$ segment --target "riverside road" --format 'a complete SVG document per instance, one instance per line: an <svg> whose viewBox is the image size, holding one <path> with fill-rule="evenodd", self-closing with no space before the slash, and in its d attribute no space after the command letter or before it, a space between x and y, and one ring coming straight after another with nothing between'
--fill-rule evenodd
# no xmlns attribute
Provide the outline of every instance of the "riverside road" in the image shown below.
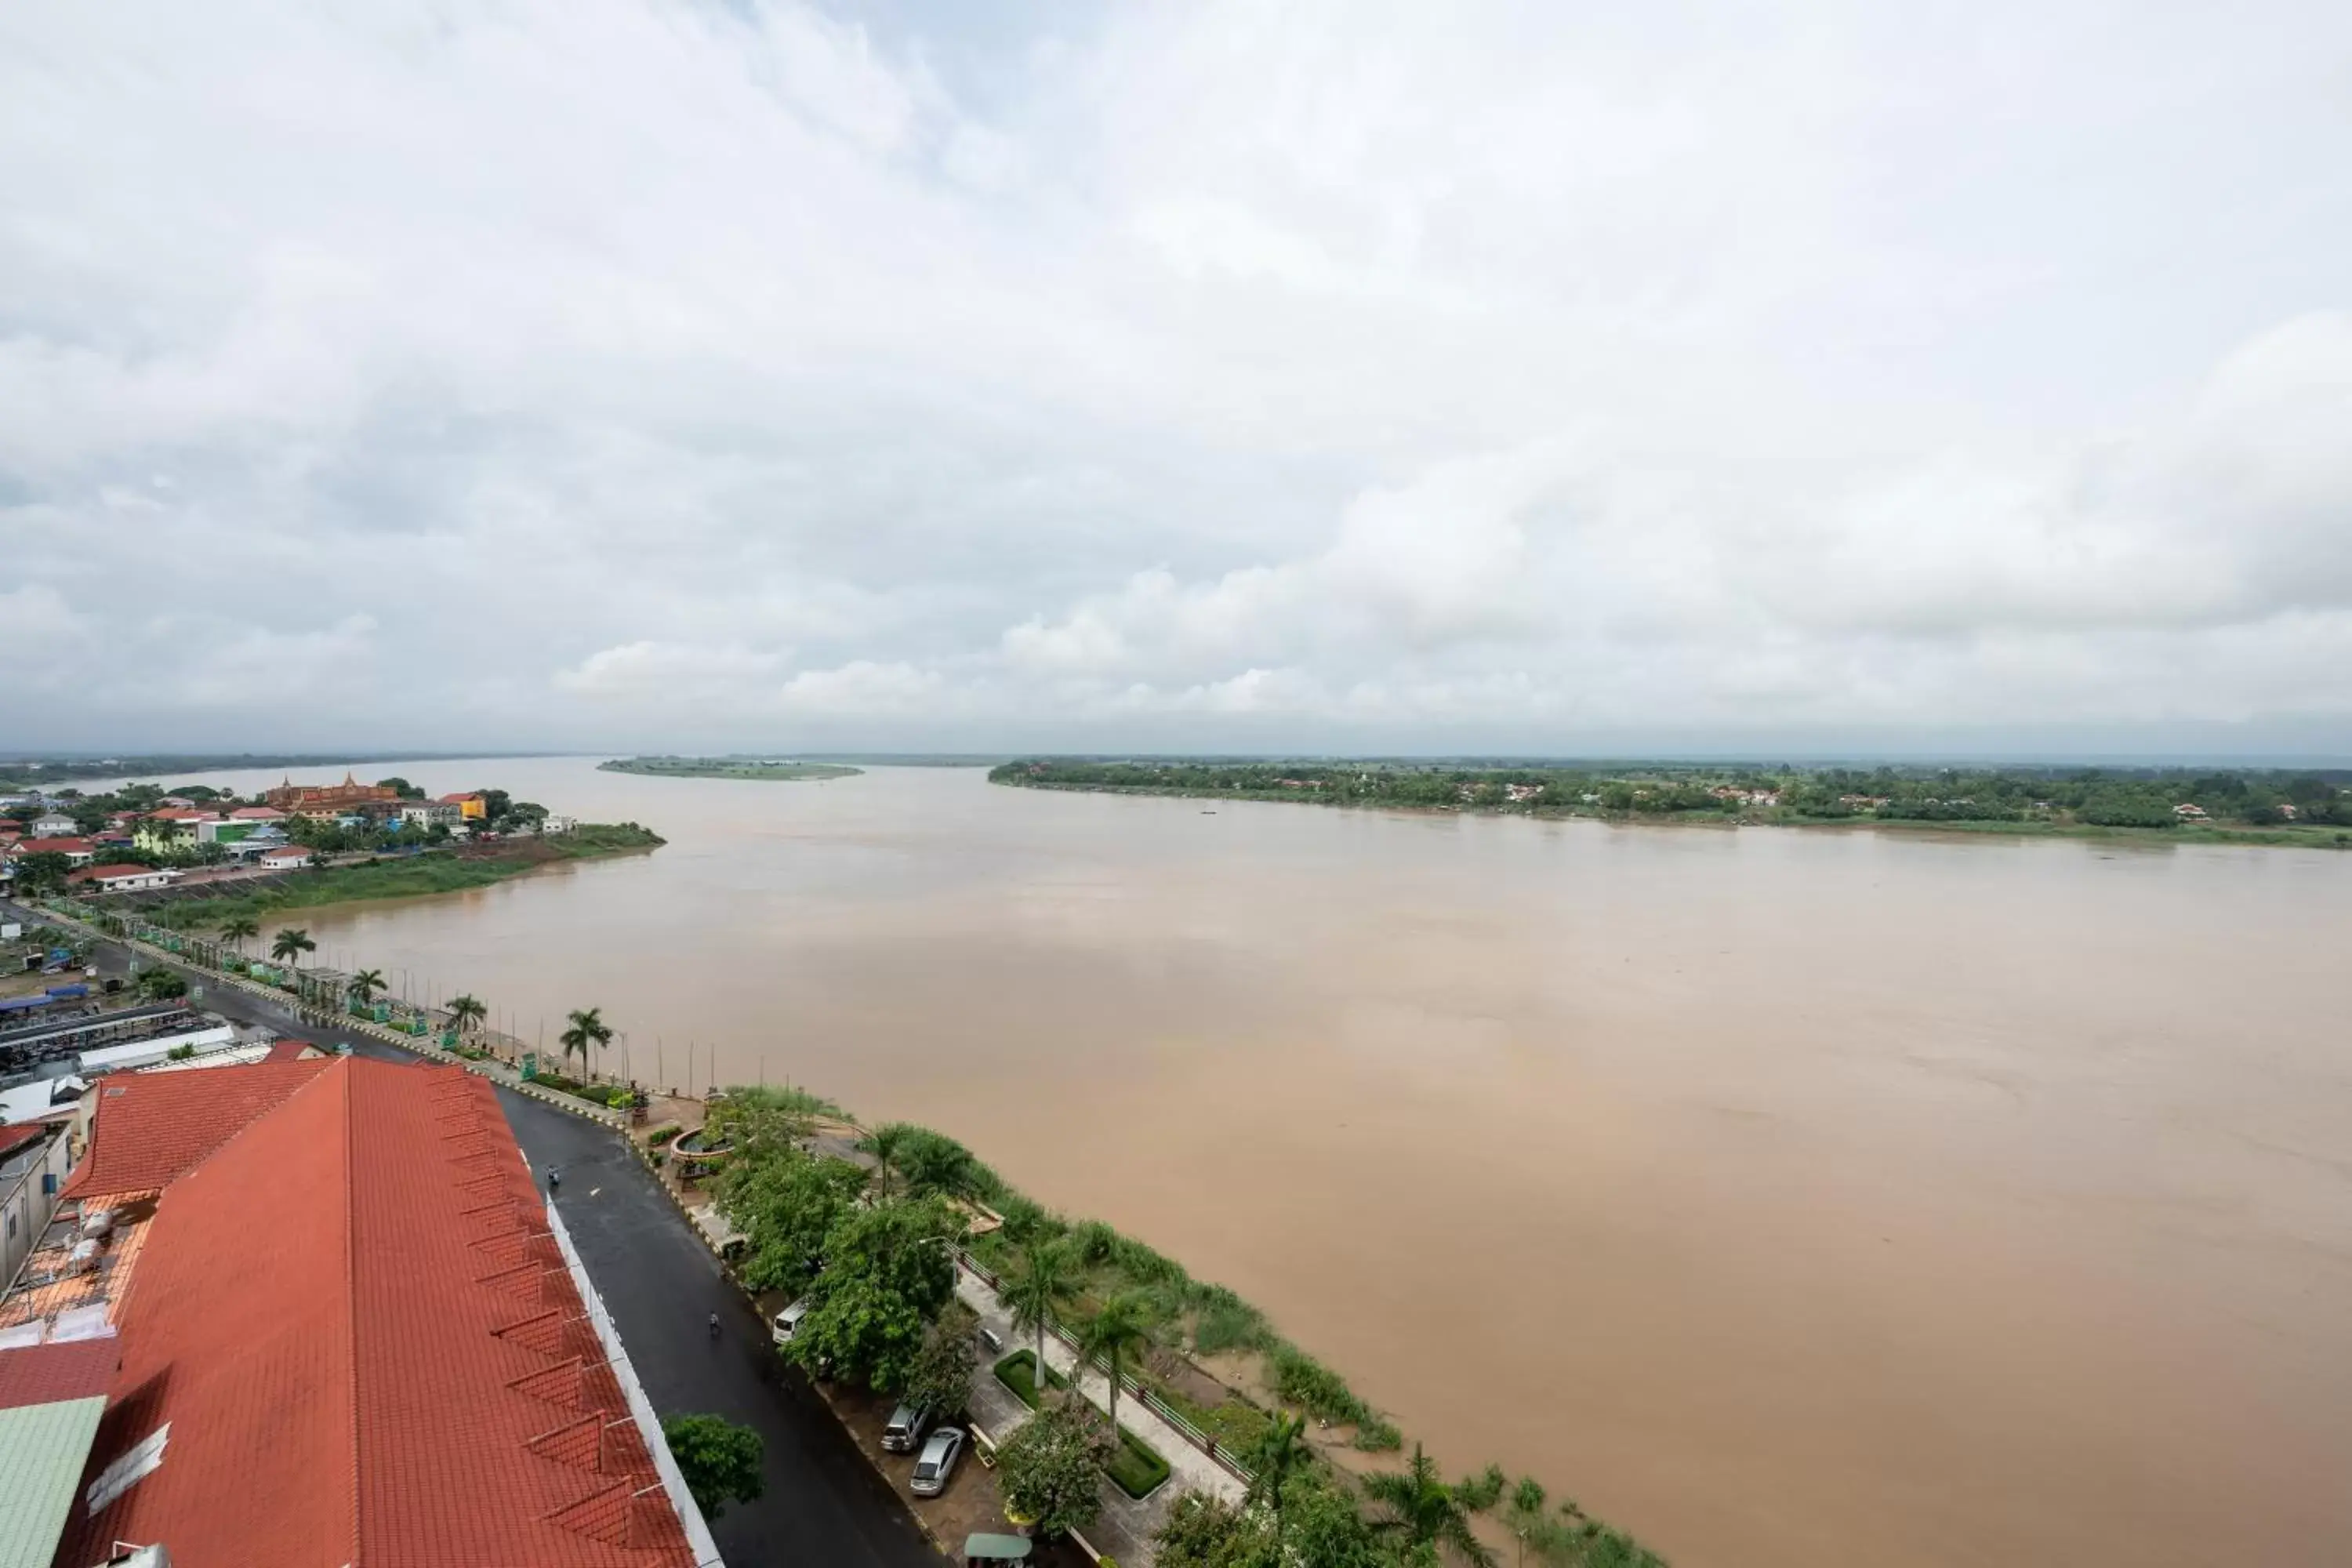
<svg viewBox="0 0 2352 1568"><path fill-rule="evenodd" d="M561 1206L575 1245L617 1328L647 1395L660 1414L713 1413L758 1429L765 1442L762 1498L730 1506L710 1528L730 1568L938 1568L942 1559L929 1544L902 1500L862 1456L803 1374L779 1360L752 1306L723 1278L715 1260L617 1133L501 1088L499 1094L511 1128L535 1171L562 1170ZM187 968L190 983L205 985L201 1006L232 1019L385 1059L415 1059L380 1041L303 1022L289 1009ZM128 953L108 942L98 952L101 974L125 973ZM707 1319L715 1310L723 1326L716 1342L708 1334ZM5 917L37 921L30 911Z"/></svg>

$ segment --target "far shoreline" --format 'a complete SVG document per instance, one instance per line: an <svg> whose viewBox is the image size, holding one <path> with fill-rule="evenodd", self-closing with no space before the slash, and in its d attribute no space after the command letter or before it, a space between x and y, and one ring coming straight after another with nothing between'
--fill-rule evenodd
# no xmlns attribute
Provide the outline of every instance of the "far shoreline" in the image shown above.
<svg viewBox="0 0 2352 1568"><path fill-rule="evenodd" d="M2325 825L2273 827L2195 825L2156 827L2035 820L1927 819L1864 816L1818 817L1727 812L1651 813L1575 806L1360 802L1321 798L1303 793L1101 784L992 777L989 782L1004 787L1045 792L1302 806L1429 818L1466 817L1558 822L1586 821L1606 826L1699 829L1778 828L1808 831L1887 831L1916 837L2009 837L2126 844L2149 847L2198 846L2310 849L2333 852L2352 850L2352 830Z"/></svg>

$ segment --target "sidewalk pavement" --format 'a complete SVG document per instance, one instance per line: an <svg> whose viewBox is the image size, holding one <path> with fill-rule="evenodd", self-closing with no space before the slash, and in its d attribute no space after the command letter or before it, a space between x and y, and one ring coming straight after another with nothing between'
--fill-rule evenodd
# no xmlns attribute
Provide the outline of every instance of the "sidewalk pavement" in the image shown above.
<svg viewBox="0 0 2352 1568"><path fill-rule="evenodd" d="M1122 1564L1147 1568L1152 1560L1150 1538L1165 1521L1176 1500L1189 1490L1238 1502L1245 1491L1244 1484L1183 1437L1141 1401L1123 1392L1119 1404L1119 1424L1154 1449L1170 1466L1171 1479L1142 1500L1130 1499L1106 1477L1101 1483L1102 1515L1096 1527L1086 1532L1095 1546ZM1028 1407L994 1375L992 1360L976 1373L971 1413L999 1444L1031 1415ZM1007 1311L985 1280L959 1263L957 1294L1003 1342L1006 1353L1034 1346L1034 1334L1015 1334ZM1108 1411L1108 1378L1099 1371L1089 1371L1077 1385L1097 1409ZM1069 1347L1049 1333L1045 1343L1049 1366L1067 1377L1077 1358Z"/></svg>

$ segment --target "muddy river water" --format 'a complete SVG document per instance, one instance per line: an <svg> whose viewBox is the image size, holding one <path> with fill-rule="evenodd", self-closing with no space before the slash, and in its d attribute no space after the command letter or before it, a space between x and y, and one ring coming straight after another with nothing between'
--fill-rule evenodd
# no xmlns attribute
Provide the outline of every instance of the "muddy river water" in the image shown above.
<svg viewBox="0 0 2352 1568"><path fill-rule="evenodd" d="M583 759L399 767L434 791L491 784L588 820L642 820L672 840L655 855L572 867L434 900L306 912L323 960L354 954L419 993L475 992L527 1039L575 1005L600 1005L638 1076L672 1084L789 1078L877 1118L911 1117L950 1131L1042 1201L1106 1218L1245 1295L1458 1472L1496 1459L1633 1531L1681 1564L2344 1563L2352 1545L2352 855L1829 831L1645 828L1026 792L990 786L978 770L887 769L826 784L646 779L597 772Z"/></svg>

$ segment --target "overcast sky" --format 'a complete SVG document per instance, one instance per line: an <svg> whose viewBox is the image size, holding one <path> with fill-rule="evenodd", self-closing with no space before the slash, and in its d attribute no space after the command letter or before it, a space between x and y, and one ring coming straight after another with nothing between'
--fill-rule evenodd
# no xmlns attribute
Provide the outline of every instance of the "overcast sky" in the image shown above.
<svg viewBox="0 0 2352 1568"><path fill-rule="evenodd" d="M2352 7L2339 4L1307 5L802 6L570 0L436 5L110 2L0 10L0 746L1498 749L1842 747L2352 753Z"/></svg>

